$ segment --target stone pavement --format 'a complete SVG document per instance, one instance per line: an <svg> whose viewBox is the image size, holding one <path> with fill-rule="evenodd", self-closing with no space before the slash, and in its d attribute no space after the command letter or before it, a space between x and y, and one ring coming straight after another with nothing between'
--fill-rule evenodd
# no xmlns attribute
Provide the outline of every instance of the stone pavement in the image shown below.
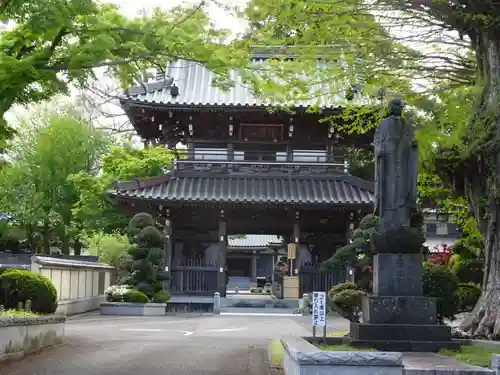
<svg viewBox="0 0 500 375"><path fill-rule="evenodd" d="M0 375L95 375L103 373L110 375L134 375L141 373L152 375L203 375L207 374L230 375L263 375L269 373L267 349L270 340L285 336L302 336L311 334L310 317L289 317L213 316L185 318L179 317L110 317L88 316L81 319L69 320L66 325L66 336L69 343L0 367ZM341 318L334 318L330 324L338 326L337 330L347 329L348 323Z"/></svg>

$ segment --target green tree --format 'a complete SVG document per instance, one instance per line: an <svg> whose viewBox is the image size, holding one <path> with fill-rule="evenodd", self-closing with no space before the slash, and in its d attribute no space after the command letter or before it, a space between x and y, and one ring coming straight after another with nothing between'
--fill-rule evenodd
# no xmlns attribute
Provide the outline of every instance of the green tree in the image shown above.
<svg viewBox="0 0 500 375"><path fill-rule="evenodd" d="M78 192L78 199L73 207L73 216L81 221L88 232L97 232L101 230L107 233L122 230L130 218L121 213L114 202L110 200L107 193L113 186L113 182L121 180L130 180L134 178L161 176L172 167L172 161L174 157L172 151L161 147L151 147L143 149L135 148L129 145L123 147L113 146L105 153L101 155L100 161L101 171L100 175L93 175L85 172L81 172L69 177Z"/></svg>
<svg viewBox="0 0 500 375"><path fill-rule="evenodd" d="M22 223L29 236L38 232L42 234L44 251L48 252L54 235L59 239L64 253L68 253L71 240L77 253L81 247L79 237L83 230L82 222L74 219L72 209L78 198L77 192L69 177L80 171L96 176L99 171L98 156L105 150L107 142L103 136L89 125L68 114L60 114L54 109L51 117L43 118L48 122L32 127L33 123L22 124L26 133L20 133L20 137L24 139L14 142L12 163L2 171L4 177L0 183L3 192L1 201L3 210L10 213Z"/></svg>
<svg viewBox="0 0 500 375"><path fill-rule="evenodd" d="M84 242L89 252L93 255L98 257L99 261L109 264L119 269L128 256L128 250L130 249L131 245L127 236L117 233L108 234L100 232L84 239Z"/></svg>
<svg viewBox="0 0 500 375"><path fill-rule="evenodd" d="M464 322L463 328L479 336L500 337L500 226L500 203L497 186L500 173L500 149L497 144L500 125L497 106L500 89L500 36L498 22L500 6L496 3L464 1L459 2L427 0L378 0L368 3L355 0L331 1L253 0L248 3L246 17L256 25L250 38L263 44L292 45L279 51L294 52L298 62L288 69L295 78L298 67L311 69L319 55L332 63L313 78L309 83L330 82L328 93L332 94L335 88L359 81L363 82L362 93L366 99L374 96L380 86L387 88L389 95L403 95L417 111L413 112L423 161L428 172L438 174L442 184L450 188L454 195L466 202L485 240L485 276L482 296L469 319ZM366 124L358 121L349 127L354 131L366 129ZM403 43L420 43L420 51L402 47ZM287 75L281 71L280 79L286 80ZM413 91L410 81L421 90ZM335 65L339 60L346 63ZM347 103L348 109L354 105Z"/></svg>
<svg viewBox="0 0 500 375"><path fill-rule="evenodd" d="M14 104L22 105L48 99L59 93L67 93L70 85L84 86L93 75L92 67L106 67L108 75L118 79L125 88L141 76L144 68L163 67L169 59L182 58L204 64L226 77L228 67L241 65L248 58L243 44L227 43L228 30L214 28L203 8L204 2L192 7L175 7L165 12L157 8L152 14L129 18L121 14L115 5L91 0L55 0L47 2L10 0L0 3L0 22L15 22L13 29L4 30L0 35L0 80L2 84L0 91L0 141L12 135L12 129L7 126L4 115Z"/></svg>

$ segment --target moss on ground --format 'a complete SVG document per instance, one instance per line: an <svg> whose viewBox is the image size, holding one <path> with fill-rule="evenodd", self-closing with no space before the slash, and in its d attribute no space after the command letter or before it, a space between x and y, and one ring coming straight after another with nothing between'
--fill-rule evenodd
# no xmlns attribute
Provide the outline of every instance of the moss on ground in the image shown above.
<svg viewBox="0 0 500 375"><path fill-rule="evenodd" d="M275 368L282 368L283 366L284 354L284 348L280 340L279 339L277 340L273 340L269 345L270 361L271 366Z"/></svg>
<svg viewBox="0 0 500 375"><path fill-rule="evenodd" d="M15 318L22 317L35 317L40 315L30 311L13 309L9 309L7 310L0 310L0 317L17 317Z"/></svg>
<svg viewBox="0 0 500 375"><path fill-rule="evenodd" d="M500 346L498 349L488 348L476 346L462 346L459 350L454 350L444 349L440 351L440 354L456 358L456 359L472 365L480 366L485 367L490 367L491 362L491 358L493 354L500 354Z"/></svg>

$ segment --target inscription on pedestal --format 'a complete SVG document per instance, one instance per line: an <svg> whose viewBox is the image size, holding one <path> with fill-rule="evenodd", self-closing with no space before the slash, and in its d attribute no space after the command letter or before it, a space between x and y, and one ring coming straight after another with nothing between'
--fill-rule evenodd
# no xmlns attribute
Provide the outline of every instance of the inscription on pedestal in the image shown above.
<svg viewBox="0 0 500 375"><path fill-rule="evenodd" d="M422 296L422 258L420 254L396 254L378 254L374 256L373 271L373 294L376 296Z"/></svg>

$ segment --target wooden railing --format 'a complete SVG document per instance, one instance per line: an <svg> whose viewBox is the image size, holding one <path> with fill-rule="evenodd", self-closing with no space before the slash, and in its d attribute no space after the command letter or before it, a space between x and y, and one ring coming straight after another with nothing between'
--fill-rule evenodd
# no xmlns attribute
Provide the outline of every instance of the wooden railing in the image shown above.
<svg viewBox="0 0 500 375"><path fill-rule="evenodd" d="M203 260L189 259L183 262L175 264L172 266L170 287L173 294L186 294L209 295L213 296L214 293L218 291L218 267L216 262L206 262Z"/></svg>

